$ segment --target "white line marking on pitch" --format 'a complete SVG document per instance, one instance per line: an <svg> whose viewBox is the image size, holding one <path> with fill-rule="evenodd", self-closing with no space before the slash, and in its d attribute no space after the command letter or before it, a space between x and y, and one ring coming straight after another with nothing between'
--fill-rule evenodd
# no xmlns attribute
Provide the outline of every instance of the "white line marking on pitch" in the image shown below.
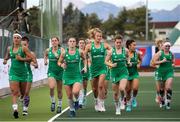
<svg viewBox="0 0 180 122"><path fill-rule="evenodd" d="M133 117L135 118L96 118L90 117L92 118L84 117L85 118L82 117L80 118L59 118L62 120L180 120L180 118L144 118L142 117L143 118L136 117L138 118Z"/></svg>
<svg viewBox="0 0 180 122"><path fill-rule="evenodd" d="M52 122L59 116L66 112L69 108L70 107L66 107L61 113L57 114L48 120L48 122ZM86 96L87 96L92 93L92 90L88 92Z"/></svg>

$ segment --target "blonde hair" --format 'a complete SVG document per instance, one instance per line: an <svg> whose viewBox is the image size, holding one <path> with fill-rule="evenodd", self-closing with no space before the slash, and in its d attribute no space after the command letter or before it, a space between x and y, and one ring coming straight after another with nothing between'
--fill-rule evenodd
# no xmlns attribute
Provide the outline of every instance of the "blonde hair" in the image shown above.
<svg viewBox="0 0 180 122"><path fill-rule="evenodd" d="M93 38L93 34L94 28L91 29L87 32L88 36L89 39Z"/></svg>
<svg viewBox="0 0 180 122"><path fill-rule="evenodd" d="M102 34L102 31L98 28L94 28L93 31L93 38L95 38L95 35L97 32Z"/></svg>
<svg viewBox="0 0 180 122"><path fill-rule="evenodd" d="M161 46L159 45L165 42L163 38L156 38L155 40L155 44L158 48L159 47Z"/></svg>

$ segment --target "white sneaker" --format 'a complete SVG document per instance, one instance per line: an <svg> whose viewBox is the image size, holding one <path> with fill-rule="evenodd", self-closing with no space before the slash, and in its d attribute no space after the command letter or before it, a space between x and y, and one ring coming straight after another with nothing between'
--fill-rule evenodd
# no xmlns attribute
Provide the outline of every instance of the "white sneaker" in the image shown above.
<svg viewBox="0 0 180 122"><path fill-rule="evenodd" d="M103 112L103 109L101 105L99 105L99 102L96 106L95 104L95 110L99 112Z"/></svg>
<svg viewBox="0 0 180 122"><path fill-rule="evenodd" d="M105 112L106 111L104 106L104 102L98 99L97 102L97 104L95 104L95 110L99 112Z"/></svg>
<svg viewBox="0 0 180 122"><path fill-rule="evenodd" d="M121 100L120 107L121 110L124 110L125 109L125 105L124 100Z"/></svg>
<svg viewBox="0 0 180 122"><path fill-rule="evenodd" d="M114 114L118 115L121 115L121 111L120 107L117 107L116 109L116 113Z"/></svg>
<svg viewBox="0 0 180 122"><path fill-rule="evenodd" d="M103 101L101 104L101 108L102 112L105 112L106 111L105 106Z"/></svg>

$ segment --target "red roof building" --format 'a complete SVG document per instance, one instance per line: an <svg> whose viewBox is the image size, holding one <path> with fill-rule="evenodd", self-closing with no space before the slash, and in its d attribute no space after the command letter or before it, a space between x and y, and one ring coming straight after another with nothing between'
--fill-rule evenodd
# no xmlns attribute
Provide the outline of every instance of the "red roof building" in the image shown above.
<svg viewBox="0 0 180 122"><path fill-rule="evenodd" d="M169 22L152 22L150 23L150 27L153 27L149 30L152 32L152 37L153 35L152 39L159 38L166 39L168 37L172 30L178 22L179 21L173 21Z"/></svg>

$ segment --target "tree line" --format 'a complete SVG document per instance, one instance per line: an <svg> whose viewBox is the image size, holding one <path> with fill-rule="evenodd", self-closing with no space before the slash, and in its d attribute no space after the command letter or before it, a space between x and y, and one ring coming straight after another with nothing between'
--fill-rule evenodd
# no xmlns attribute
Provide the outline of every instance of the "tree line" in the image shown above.
<svg viewBox="0 0 180 122"><path fill-rule="evenodd" d="M63 18L63 40L66 41L68 37L83 38L81 37L87 38L88 36L87 32L92 28L97 27L102 29L104 34L104 35L109 36L117 34L117 33L126 36L130 37L135 39L144 40L145 34L145 25L146 7L144 6L134 9L132 9L128 10L124 7L122 11L120 11L116 17L111 14L110 14L108 20L104 21L100 19L99 18L96 13L89 14L85 14L82 12L71 3L69 3L69 5L64 9ZM28 20L30 27L30 34L38 36L40 36L40 22L37 15L38 13L39 15L40 11L37 7L32 7L34 8L30 8L29 13L30 11L30 17L29 15ZM150 13L149 15L149 20L153 19L151 18L150 17Z"/></svg>

